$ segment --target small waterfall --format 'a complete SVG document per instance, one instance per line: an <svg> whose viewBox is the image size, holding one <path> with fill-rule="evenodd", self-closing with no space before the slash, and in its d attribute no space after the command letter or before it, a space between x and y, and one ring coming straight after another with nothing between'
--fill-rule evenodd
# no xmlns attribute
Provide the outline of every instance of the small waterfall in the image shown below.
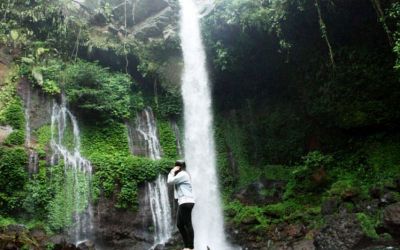
<svg viewBox="0 0 400 250"><path fill-rule="evenodd" d="M38 169L38 153L34 149L31 144L32 139L31 136L31 119L30 115L31 111L31 87L29 86L28 85L27 90L25 96L25 112L24 110L25 117L25 146L28 150L29 157L28 164L28 170L30 175L37 173Z"/></svg>
<svg viewBox="0 0 400 250"><path fill-rule="evenodd" d="M166 179L165 176L160 175L155 181L146 185L146 194L149 200L154 227L154 244L151 249L160 244L165 244L171 237L173 229L172 222L171 210ZM137 116L134 127L128 125L128 136L129 146L132 154L148 157L154 160L161 159L161 147L158 139L156 122L151 108L147 107L140 113Z"/></svg>
<svg viewBox="0 0 400 250"><path fill-rule="evenodd" d="M63 161L65 173L71 171L74 184L73 189L74 221L74 225L70 233L72 240L78 245L79 243L88 239L93 228L92 220L93 214L92 206L90 203L90 186L92 170L91 163L81 155L80 148L81 144L80 137L80 133L77 121L75 117L67 108L63 97L63 100L61 106L54 102L53 103L51 122L51 140L50 144L53 153L51 157L51 164L54 165ZM66 138L68 133L72 128L72 138Z"/></svg>
<svg viewBox="0 0 400 250"><path fill-rule="evenodd" d="M181 135L180 130L178 126L176 121L175 120L171 120L171 126L173 130L176 139L176 143L177 151L178 155L182 157L183 156L183 152L181 144Z"/></svg>
<svg viewBox="0 0 400 250"><path fill-rule="evenodd" d="M173 229L172 224L171 211L166 180L166 176L159 175L156 181L152 183L148 183L148 192L150 203L155 232L154 241L154 245L153 247L159 244L164 244L171 238Z"/></svg>
<svg viewBox="0 0 400 250"><path fill-rule="evenodd" d="M138 114L136 118L134 127L128 125L128 140L131 153L135 155L144 156L151 158L156 160L161 159L161 147L158 138L157 133L157 129L153 112L151 108L147 106L142 112Z"/></svg>
<svg viewBox="0 0 400 250"><path fill-rule="evenodd" d="M214 141L212 107L211 94L206 66L206 57L204 47L202 43L198 10L194 0L179 0L181 8L181 24L180 34L184 63L184 68L182 78L182 92L184 107L184 122L185 126L184 137L185 135L184 145L185 159L190 173L192 174L193 186L196 198L196 204L193 211L193 222L195 234L195 249L207 249L208 245L210 249L227 250L234 249L227 243L224 232L223 215L221 205L216 166L215 144Z"/></svg>

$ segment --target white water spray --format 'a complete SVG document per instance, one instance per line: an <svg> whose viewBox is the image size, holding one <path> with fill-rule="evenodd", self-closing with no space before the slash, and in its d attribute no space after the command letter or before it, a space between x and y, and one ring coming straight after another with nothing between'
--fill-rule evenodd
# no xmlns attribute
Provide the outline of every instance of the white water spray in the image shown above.
<svg viewBox="0 0 400 250"><path fill-rule="evenodd" d="M74 183L73 189L74 221L74 227L72 228L71 237L77 246L79 243L88 239L93 229L92 219L93 215L93 210L90 201L90 184L92 172L92 167L90 162L81 155L80 148L81 144L79 127L75 116L66 108L65 101L63 101L60 107L55 101L53 104L51 120L51 140L50 144L52 149L51 164L54 165L63 160L65 172L71 170L73 175ZM64 137L67 131L69 125L72 126L73 137L72 150L68 148L65 142Z"/></svg>
<svg viewBox="0 0 400 250"><path fill-rule="evenodd" d="M185 138L184 145L185 159L187 163L188 169L192 176L193 186L196 198L196 204L193 211L193 222L195 234L195 249L204 250L209 245L210 249L225 250L230 250L233 248L227 244L224 232L223 220L216 168L215 148L213 130L212 107L210 89L208 76L206 68L206 57L201 37L198 11L196 6L192 0L179 0L181 7L181 25L180 36L182 44L184 63L184 70L182 78L182 92L184 104Z"/></svg>
<svg viewBox="0 0 400 250"><path fill-rule="evenodd" d="M170 204L166 179L166 176L159 175L155 182L147 183L146 192L149 200L154 228L154 245L149 249L153 249L159 244L163 245L171 238L173 229ZM136 150L143 155L152 159L155 160L161 159L161 148L157 134L157 127L153 112L151 108L147 107L140 114L139 112L136 121L136 125L134 129L128 126L128 138L130 149L134 155ZM144 148L145 150L144 155L138 148ZM141 144L140 147L135 146L137 143Z"/></svg>

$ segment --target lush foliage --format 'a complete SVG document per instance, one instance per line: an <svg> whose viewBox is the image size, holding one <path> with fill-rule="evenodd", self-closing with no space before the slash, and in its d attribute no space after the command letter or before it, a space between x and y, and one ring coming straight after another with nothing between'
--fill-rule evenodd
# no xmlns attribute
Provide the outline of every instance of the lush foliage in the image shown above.
<svg viewBox="0 0 400 250"><path fill-rule="evenodd" d="M160 143L163 153L163 157L171 159L174 159L178 157L177 146L176 141L177 139L173 130L172 131L171 123L163 120L157 120L159 139Z"/></svg>
<svg viewBox="0 0 400 250"><path fill-rule="evenodd" d="M166 173L169 168L173 165L173 161L166 159L156 161L146 158L136 157L130 154L128 147L127 134L126 127L122 124L116 122L112 122L105 124L97 124L97 126L85 126L83 132L83 136L82 140L84 153L95 167L93 182L93 191L95 201L101 195L108 197L116 197L115 207L124 208L136 209L138 200L137 191L138 193L138 185L142 184L146 181L152 181L161 173Z"/></svg>
<svg viewBox="0 0 400 250"><path fill-rule="evenodd" d="M128 75L120 73L111 73L106 69L94 63L90 63L82 61L77 62L72 64L68 64L65 70L64 79L64 87L70 104L77 107L86 113L92 112L105 116L109 116L122 119L129 117L131 109L130 108L130 96L129 94L132 81Z"/></svg>
<svg viewBox="0 0 400 250"><path fill-rule="evenodd" d="M25 170L25 167L27 163L27 156L25 150L22 148L17 147L13 148L0 147L0 180L1 188L0 193L1 213L16 214L21 211L22 203L24 196L23 192L25 184L28 180L28 176Z"/></svg>

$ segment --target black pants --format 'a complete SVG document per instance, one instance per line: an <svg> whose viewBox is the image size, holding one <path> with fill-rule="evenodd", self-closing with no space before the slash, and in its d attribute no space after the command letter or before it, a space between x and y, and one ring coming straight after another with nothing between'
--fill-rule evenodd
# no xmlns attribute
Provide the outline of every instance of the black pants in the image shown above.
<svg viewBox="0 0 400 250"><path fill-rule="evenodd" d="M185 203L180 205L179 205L178 209L177 220L177 226L182 236L184 243L185 248L195 249L194 248L194 233L192 224L191 213L194 206L194 203Z"/></svg>

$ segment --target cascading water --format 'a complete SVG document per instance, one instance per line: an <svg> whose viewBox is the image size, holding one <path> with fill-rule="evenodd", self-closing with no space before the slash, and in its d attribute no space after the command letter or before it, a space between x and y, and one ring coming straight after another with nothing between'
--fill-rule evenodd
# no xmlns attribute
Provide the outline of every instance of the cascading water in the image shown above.
<svg viewBox="0 0 400 250"><path fill-rule="evenodd" d="M161 159L161 147L157 135L157 130L153 112L151 108L147 106L142 112L137 115L134 128L128 125L129 143L129 146L132 154L145 156L156 160Z"/></svg>
<svg viewBox="0 0 400 250"><path fill-rule="evenodd" d="M176 121L172 120L171 123L171 127L173 130L176 140L176 144L177 152L179 156L183 156L182 148L181 143L181 134L178 126Z"/></svg>
<svg viewBox="0 0 400 250"><path fill-rule="evenodd" d="M167 185L166 178L165 176L159 175L155 182L147 183L146 192L149 200L154 226L154 244L151 249L160 244L165 244L171 237L173 229L172 224L171 211ZM155 160L161 159L161 147L158 139L156 123L152 109L148 107L138 114L136 121L136 125L134 129L128 125L129 142L130 148L133 154L137 154L137 153ZM140 144L139 147L134 144Z"/></svg>
<svg viewBox="0 0 400 250"><path fill-rule="evenodd" d="M27 91L25 97L25 122L26 120L25 127L25 146L28 150L29 151L28 170L30 174L32 174L37 173L38 169L38 153L32 148L31 141L31 119L30 115L31 109L31 88L29 87L28 86Z"/></svg>
<svg viewBox="0 0 400 250"><path fill-rule="evenodd" d="M195 249L207 249L208 245L210 249L225 250L232 249L226 241L223 223L223 216L220 202L220 198L216 168L215 148L213 130L212 107L210 89L208 76L206 68L206 58L200 32L199 15L197 8L193 0L179 0L181 8L181 25L180 36L182 45L184 64L184 69L182 79L182 93L184 104L184 119L185 135L184 146L185 158L189 171L192 176L193 187L196 198L196 204L193 211L193 223L195 235Z"/></svg>
<svg viewBox="0 0 400 250"><path fill-rule="evenodd" d="M92 171L91 163L81 155L80 148L81 143L80 138L80 133L77 121L75 117L66 107L65 102L63 100L61 106L54 102L53 104L51 120L51 140L50 144L53 153L51 157L51 164L53 165L63 163L64 165L65 178L71 177L73 184L73 200L74 224L70 233L71 239L77 244L90 238L93 227L92 221L93 211L90 201L90 186ZM72 129L72 138L66 138L70 130ZM69 215L64 216L69 217Z"/></svg>

